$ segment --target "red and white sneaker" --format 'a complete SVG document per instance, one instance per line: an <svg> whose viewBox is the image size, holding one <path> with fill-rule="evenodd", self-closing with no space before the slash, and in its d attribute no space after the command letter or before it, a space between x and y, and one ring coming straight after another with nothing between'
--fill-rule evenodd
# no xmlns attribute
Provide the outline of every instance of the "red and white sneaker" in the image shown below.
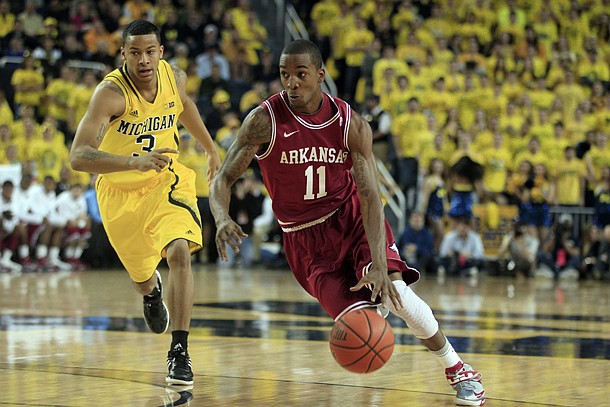
<svg viewBox="0 0 610 407"><path fill-rule="evenodd" d="M482 375L467 364L461 362L453 368L447 369L445 370L446 378L450 385L456 392L455 405L475 406L481 406L485 404L485 392L481 381Z"/></svg>
<svg viewBox="0 0 610 407"><path fill-rule="evenodd" d="M50 263L46 257L38 259L37 271L42 272L53 272L57 270L55 266Z"/></svg>
<svg viewBox="0 0 610 407"><path fill-rule="evenodd" d="M31 272L36 270L38 266L38 264L29 257L26 257L21 260L21 263L23 267L23 271L26 272Z"/></svg>
<svg viewBox="0 0 610 407"><path fill-rule="evenodd" d="M88 269L88 268L87 264L83 263L80 259L67 259L67 263L69 263L72 267L73 270L78 271L84 271Z"/></svg>
<svg viewBox="0 0 610 407"><path fill-rule="evenodd" d="M13 260L7 259L3 259L1 260L0 261L0 267L7 270L12 273L17 273L15 274L21 273L23 268L21 264L11 261Z"/></svg>
<svg viewBox="0 0 610 407"><path fill-rule="evenodd" d="M63 271L71 271L73 268L71 264L62 261L58 259L53 259L49 261L51 265L57 268L58 270Z"/></svg>

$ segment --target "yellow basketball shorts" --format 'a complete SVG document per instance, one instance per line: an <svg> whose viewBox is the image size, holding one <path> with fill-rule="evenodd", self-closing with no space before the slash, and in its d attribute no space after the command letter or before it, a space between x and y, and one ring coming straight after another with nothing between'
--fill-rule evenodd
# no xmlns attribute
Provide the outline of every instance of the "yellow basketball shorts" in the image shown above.
<svg viewBox="0 0 610 407"><path fill-rule="evenodd" d="M129 187L111 183L102 174L98 179L96 185L97 197L103 224L112 245L133 281L137 283L144 282L151 277L162 258L166 258L166 249L169 243L177 239L187 239L192 253L202 248L201 218L198 210L195 189L195 173L174 160L167 168L145 184Z"/></svg>

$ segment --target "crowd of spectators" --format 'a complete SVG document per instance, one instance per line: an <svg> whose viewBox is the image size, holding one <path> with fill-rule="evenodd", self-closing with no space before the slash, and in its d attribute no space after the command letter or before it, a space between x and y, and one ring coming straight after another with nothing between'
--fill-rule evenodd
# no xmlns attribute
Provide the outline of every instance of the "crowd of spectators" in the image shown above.
<svg viewBox="0 0 610 407"><path fill-rule="evenodd" d="M516 260L521 275L572 276L579 274L609 278L607 266L602 271L581 264L585 249L598 247L609 221L608 177L610 170L610 150L607 141L610 124L610 2L603 0L518 1L464 0L375 2L322 0L317 2L297 1L296 7L311 29L311 37L322 46L328 70L336 82L340 96L359 107L372 124L377 157L387 164L408 201L408 210L425 214L439 255L450 233L467 236L462 221L473 218L472 205L477 203L494 208L498 205L515 205L518 209L515 227L521 243L523 228L536 243L535 253ZM594 208L593 224L578 233L551 217L550 207ZM504 256L516 252L517 243L505 242ZM516 270L514 261L509 263L511 270Z"/></svg>
<svg viewBox="0 0 610 407"><path fill-rule="evenodd" d="M0 51L2 75L0 94L0 178L8 183L1 203L3 208L0 267L6 270L39 269L73 269L83 266L73 261L69 242L75 239L67 225L48 239L41 232L51 233L51 213L58 210L57 198L65 190L83 186L87 192L78 201L87 203L88 212L86 237L92 229L94 233L88 249L95 254L87 262L108 265L109 244L103 235L93 187L94 175L72 171L69 162L69 149L77 127L85 112L94 89L103 77L122 63L120 54L122 26L137 18L149 19L161 28L165 59L188 73L187 92L197 103L209 129L220 146L226 149L232 141L245 114L280 86L276 57L268 45L267 32L247 0L229 1L158 1L130 0L18 1L0 0ZM207 162L200 145L188 143L189 134L182 134L182 159L200 173L205 175ZM43 179L55 184L44 205L32 198L43 188ZM202 210L205 214L208 188L205 180L196 184ZM214 225L207 210L205 230L207 243ZM28 218L30 206L43 215L35 219ZM51 245L47 240L52 240L60 252L38 248ZM35 188L17 188L27 178ZM260 188L252 194L260 197ZM211 249L206 257L215 257ZM78 258L84 253L78 248Z"/></svg>
<svg viewBox="0 0 610 407"><path fill-rule="evenodd" d="M519 220L540 242L540 251L545 251L556 229L550 220L549 206L595 207L594 229L602 231L610 222L610 150L607 139L610 128L610 1L606 0L449 0L427 1L322 0L318 1L292 0L312 39L321 47L328 75L333 78L340 95L368 120L374 132L374 153L388 168L408 201L408 213L420 212L432 233L434 250L438 251L446 234L447 214L455 213L453 226L472 216L470 203L519 206ZM136 18L149 19L161 27L164 58L188 72L188 94L195 100L213 137L223 150L231 144L246 113L265 98L281 89L277 64L282 39L269 38L264 17L254 12L249 0L129 0L17 1L0 0L0 51L5 60L0 98L0 164L29 172L39 181L49 176L61 184L89 185L89 175L71 171L68 161L69 145L95 86L102 77L121 63L118 51L121 45L121 26ZM477 177L463 163L465 158L482 169ZM200 170L206 164L204 157L192 162ZM203 184L198 193L204 201L209 190Z"/></svg>

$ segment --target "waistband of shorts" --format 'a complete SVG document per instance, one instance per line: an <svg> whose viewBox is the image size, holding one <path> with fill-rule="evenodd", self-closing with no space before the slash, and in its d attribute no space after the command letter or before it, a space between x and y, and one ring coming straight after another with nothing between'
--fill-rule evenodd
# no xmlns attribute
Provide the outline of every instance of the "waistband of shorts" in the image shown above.
<svg viewBox="0 0 610 407"><path fill-rule="evenodd" d="M294 226L291 227L289 222L288 224L280 222L279 221L282 231L287 233L290 232L294 232L302 230L322 223L332 216L339 209L336 209L324 216L315 220Z"/></svg>

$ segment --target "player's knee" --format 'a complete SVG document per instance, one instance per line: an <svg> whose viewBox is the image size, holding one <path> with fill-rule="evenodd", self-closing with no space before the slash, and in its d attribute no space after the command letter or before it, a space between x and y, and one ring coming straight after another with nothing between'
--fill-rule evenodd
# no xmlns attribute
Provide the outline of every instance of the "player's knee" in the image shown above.
<svg viewBox="0 0 610 407"><path fill-rule="evenodd" d="M398 309L390 301L386 304L392 313L402 318L407 324L415 336L419 339L427 339L435 335L439 328L438 323L434 316L432 311L428 304L418 297L416 293L402 281L395 281L393 282L400 294L403 306L402 308Z"/></svg>
<svg viewBox="0 0 610 407"><path fill-rule="evenodd" d="M189 246L187 241L183 239L178 239L171 242L167 247L166 251L167 255L166 259L170 270L174 271L189 270L190 266L191 259Z"/></svg>

